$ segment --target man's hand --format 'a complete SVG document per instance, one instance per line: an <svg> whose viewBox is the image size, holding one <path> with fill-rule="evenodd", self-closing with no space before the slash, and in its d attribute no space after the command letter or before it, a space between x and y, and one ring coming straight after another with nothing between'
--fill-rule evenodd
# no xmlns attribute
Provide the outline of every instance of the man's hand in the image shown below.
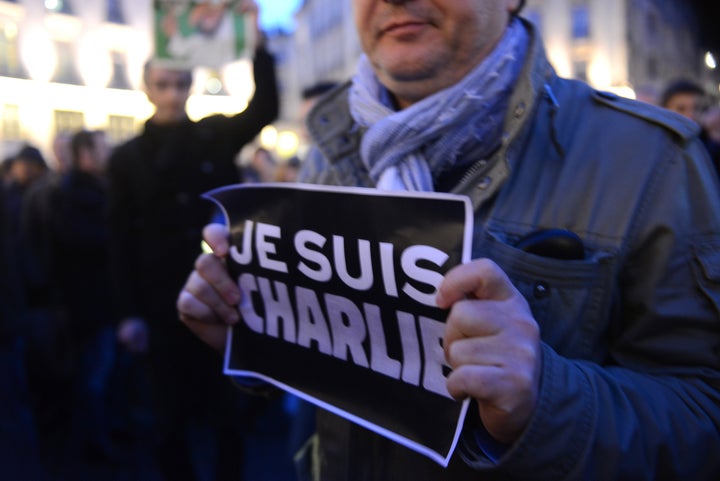
<svg viewBox="0 0 720 481"><path fill-rule="evenodd" d="M240 318L237 308L241 298L240 290L230 277L227 271L224 260L229 251L229 234L227 228L220 224L210 224L203 230L203 237L212 250L212 254L201 254L196 260L195 269L190 275L177 300L177 307L180 319L199 338L221 353L224 349L227 337L227 327L238 322Z"/></svg>
<svg viewBox="0 0 720 481"><path fill-rule="evenodd" d="M498 441L509 444L517 439L530 421L537 403L542 358L539 327L533 317L528 304L498 265L486 258L453 268L445 277L439 288L437 300L439 308L451 308L447 321L444 340L445 357L453 370L447 381L448 392L458 400L470 396L477 400L480 417L486 430Z"/></svg>

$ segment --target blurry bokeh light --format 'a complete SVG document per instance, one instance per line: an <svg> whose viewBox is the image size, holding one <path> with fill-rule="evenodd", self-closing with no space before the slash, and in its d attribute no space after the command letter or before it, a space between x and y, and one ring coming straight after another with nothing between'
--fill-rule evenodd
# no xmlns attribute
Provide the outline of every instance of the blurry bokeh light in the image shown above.
<svg viewBox="0 0 720 481"><path fill-rule="evenodd" d="M299 137L295 132L289 131L283 131L278 134L276 150L280 158L284 159L288 159L297 153L299 146Z"/></svg>
<svg viewBox="0 0 720 481"><path fill-rule="evenodd" d="M95 88L103 88L107 86L113 74L113 67L111 57L107 49L106 44L100 33L86 35L78 44L78 69L85 85Z"/></svg>
<svg viewBox="0 0 720 481"><path fill-rule="evenodd" d="M34 80L41 82L49 82L51 79L57 67L58 61L58 54L55 45L50 38L48 34L44 29L36 27L28 31L22 36L20 45L21 57L29 75Z"/></svg>
<svg viewBox="0 0 720 481"><path fill-rule="evenodd" d="M278 142L278 130L272 125L264 127L260 134L260 142L261 146L269 150L274 150Z"/></svg>

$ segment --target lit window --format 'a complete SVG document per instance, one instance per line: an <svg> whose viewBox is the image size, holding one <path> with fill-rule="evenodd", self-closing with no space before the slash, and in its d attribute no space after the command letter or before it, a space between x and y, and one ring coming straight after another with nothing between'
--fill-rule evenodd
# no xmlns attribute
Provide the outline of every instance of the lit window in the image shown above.
<svg viewBox="0 0 720 481"><path fill-rule="evenodd" d="M4 104L2 107L2 138L6 140L19 140L22 138L21 133L19 110L18 105L10 104Z"/></svg>
<svg viewBox="0 0 720 481"><path fill-rule="evenodd" d="M583 60L573 60L573 78L583 81L587 82L588 78L587 71L588 73L588 63Z"/></svg>
<svg viewBox="0 0 720 481"><path fill-rule="evenodd" d="M57 134L65 132L75 132L84 128L85 121L83 112L62 110L54 110L55 132Z"/></svg>
<svg viewBox="0 0 720 481"><path fill-rule="evenodd" d="M81 85L82 83L75 64L75 58L74 45L69 42L56 42L58 57L58 66L52 81L55 82L77 85Z"/></svg>
<svg viewBox="0 0 720 481"><path fill-rule="evenodd" d="M112 66L112 77L108 86L111 88L120 89L131 89L130 83L128 78L125 53L114 51L111 52Z"/></svg>
<svg viewBox="0 0 720 481"><path fill-rule="evenodd" d="M583 4L579 4L572 7L572 37L575 39L585 39L590 37L590 23L588 6Z"/></svg>
<svg viewBox="0 0 720 481"><path fill-rule="evenodd" d="M0 26L0 75L4 76L20 78L26 78L26 76L19 57L18 40L18 29L16 24L9 22Z"/></svg>
<svg viewBox="0 0 720 481"><path fill-rule="evenodd" d="M122 24L126 23L122 10L121 6L121 2L118 0L107 0L107 21L113 23Z"/></svg>
<svg viewBox="0 0 720 481"><path fill-rule="evenodd" d="M107 133L109 141L113 144L117 144L126 140L136 135L135 120L132 116L113 115L109 115Z"/></svg>

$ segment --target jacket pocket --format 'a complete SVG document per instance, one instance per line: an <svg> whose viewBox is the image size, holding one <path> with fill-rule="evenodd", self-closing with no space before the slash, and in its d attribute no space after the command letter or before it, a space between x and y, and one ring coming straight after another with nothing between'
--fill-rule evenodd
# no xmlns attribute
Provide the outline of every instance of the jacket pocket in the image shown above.
<svg viewBox="0 0 720 481"><path fill-rule="evenodd" d="M497 263L505 272L530 305L534 317L540 326L542 339L561 355L571 358L602 360L608 352L605 333L608 326L613 277L614 257L607 253L587 251L584 260L566 260L540 256L520 250L509 243L503 233L485 232L474 250L474 258L485 257Z"/></svg>

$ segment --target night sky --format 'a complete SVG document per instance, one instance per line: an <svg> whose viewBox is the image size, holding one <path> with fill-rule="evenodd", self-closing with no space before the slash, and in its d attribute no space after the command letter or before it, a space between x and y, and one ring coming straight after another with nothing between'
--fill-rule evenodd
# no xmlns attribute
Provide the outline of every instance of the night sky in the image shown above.
<svg viewBox="0 0 720 481"><path fill-rule="evenodd" d="M700 36L703 47L716 53L720 53L720 2L717 0L689 0L696 10L700 21Z"/></svg>

